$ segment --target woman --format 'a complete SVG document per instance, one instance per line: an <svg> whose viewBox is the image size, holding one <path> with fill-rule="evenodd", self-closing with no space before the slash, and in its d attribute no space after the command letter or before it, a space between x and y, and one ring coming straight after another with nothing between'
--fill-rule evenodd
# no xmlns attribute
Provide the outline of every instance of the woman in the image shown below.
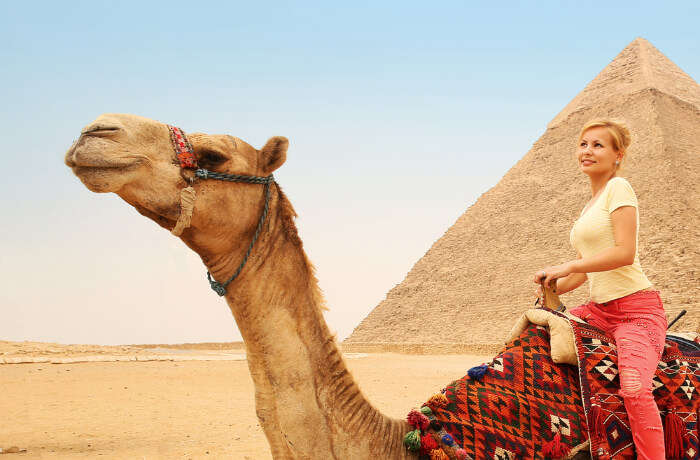
<svg viewBox="0 0 700 460"><path fill-rule="evenodd" d="M534 278L535 283L556 281L556 292L560 294L573 290L589 280L590 302L571 310L573 314L602 329L614 338L617 346L620 381L620 394L624 399L638 459L665 460L663 429L660 414L652 394L652 379L663 350L667 324L662 303L658 291L653 290L640 265L637 252L639 218L636 196L629 183L617 174L631 140L629 130L622 122L611 120L594 120L585 124L580 133L577 157L579 168L590 180L592 196L574 224L570 234L570 241L578 253L578 259L547 267L537 272Z"/></svg>

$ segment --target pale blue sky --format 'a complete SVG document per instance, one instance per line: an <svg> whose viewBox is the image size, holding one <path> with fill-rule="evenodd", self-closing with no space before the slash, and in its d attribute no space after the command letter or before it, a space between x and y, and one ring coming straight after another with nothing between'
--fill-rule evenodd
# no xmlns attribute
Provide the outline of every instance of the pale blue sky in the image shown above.
<svg viewBox="0 0 700 460"><path fill-rule="evenodd" d="M2 226L0 244L0 339L95 343L132 343L239 340L239 336L226 304L209 290L199 258L164 230L139 215L114 195L91 194L62 163L63 154L84 125L103 112L133 113L177 125L189 132L231 133L259 147L272 135L286 135L291 142L287 163L275 175L297 209L301 234L331 309L325 316L342 340L478 196L492 186L530 148L552 118L635 37L643 36L697 81L700 74L700 2L617 2L602 7L598 2L426 2L204 2L92 2L0 2L0 43L4 178L0 182Z"/></svg>

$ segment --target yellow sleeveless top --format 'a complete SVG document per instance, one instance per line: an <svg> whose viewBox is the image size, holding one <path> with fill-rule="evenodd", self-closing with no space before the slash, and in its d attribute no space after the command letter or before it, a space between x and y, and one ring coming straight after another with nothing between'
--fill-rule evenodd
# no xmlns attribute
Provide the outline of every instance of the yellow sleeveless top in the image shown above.
<svg viewBox="0 0 700 460"><path fill-rule="evenodd" d="M637 230L634 238L638 244L639 224L639 216L637 198L630 184L626 179L619 177L612 177L605 186L603 191L592 205L575 221L570 233L570 241L573 247L585 258L593 256L605 249L615 246L612 223L610 215L613 211L623 206L632 206L637 208ZM607 271L587 273L590 298L593 302L602 303L619 298L651 286L650 282L643 272L639 261L637 248L633 264Z"/></svg>

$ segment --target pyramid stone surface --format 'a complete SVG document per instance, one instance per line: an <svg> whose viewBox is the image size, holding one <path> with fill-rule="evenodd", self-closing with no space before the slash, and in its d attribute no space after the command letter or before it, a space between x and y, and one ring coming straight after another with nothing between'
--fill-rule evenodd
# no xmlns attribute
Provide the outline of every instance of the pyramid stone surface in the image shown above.
<svg viewBox="0 0 700 460"><path fill-rule="evenodd" d="M700 86L647 41L637 37L551 121L546 131L525 155L497 184L478 199L412 268L402 283L393 288L386 297L361 323L345 341L347 345L398 344L501 344L513 323L524 309L531 307L534 301L532 277L536 269L575 258L575 252L568 241L570 228L590 196L590 185L574 161L578 132L585 122L596 117L614 117L626 120L633 138L621 176L626 177L635 189L640 203L639 255L642 266L650 280L661 293L668 317L673 318L683 308L689 312L673 329L694 331L698 326L700 315ZM570 308L587 301L588 283L561 298Z"/></svg>
<svg viewBox="0 0 700 460"><path fill-rule="evenodd" d="M700 106L700 93L697 83L645 39L637 38L629 45L602 71L549 123L548 128L566 121L570 115L580 109L605 105L607 100L616 95L630 94L648 88L654 88L662 92L676 97L695 106Z"/></svg>

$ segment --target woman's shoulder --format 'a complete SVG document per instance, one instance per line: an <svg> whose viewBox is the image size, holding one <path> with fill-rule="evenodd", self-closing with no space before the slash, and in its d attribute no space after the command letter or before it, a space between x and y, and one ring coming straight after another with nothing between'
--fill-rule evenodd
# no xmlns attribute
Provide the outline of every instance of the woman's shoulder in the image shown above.
<svg viewBox="0 0 700 460"><path fill-rule="evenodd" d="M632 187L631 186L629 182L626 178L619 176L615 176L609 180L610 185L615 184L620 184Z"/></svg>
<svg viewBox="0 0 700 460"><path fill-rule="evenodd" d="M637 201L636 194L628 180L622 177L616 176L609 180L607 190L607 203L614 209L620 206L630 204L628 205L637 206Z"/></svg>
<svg viewBox="0 0 700 460"><path fill-rule="evenodd" d="M614 190L627 190L633 193L633 188L627 179L623 177L615 176L608 181L607 188L609 193Z"/></svg>

